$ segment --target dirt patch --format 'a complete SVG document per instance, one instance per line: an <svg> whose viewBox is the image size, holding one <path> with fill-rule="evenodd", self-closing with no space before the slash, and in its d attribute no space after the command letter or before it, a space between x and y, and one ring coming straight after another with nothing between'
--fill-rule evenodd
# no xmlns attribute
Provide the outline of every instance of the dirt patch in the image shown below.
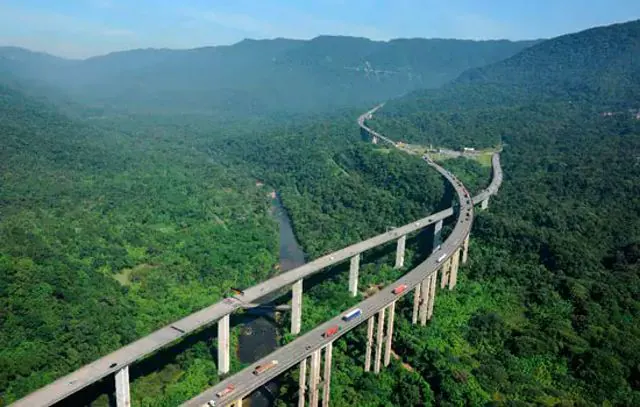
<svg viewBox="0 0 640 407"><path fill-rule="evenodd" d="M412 366L407 363L401 361L401 363L404 369L411 372L414 372L415 370ZM400 360L400 358L394 350L391 350L391 353L392 357L396 360Z"/></svg>
<svg viewBox="0 0 640 407"><path fill-rule="evenodd" d="M381 290L384 286L383 284L380 284L376 285L372 285L367 288L364 293L364 297L367 298L375 294Z"/></svg>
<svg viewBox="0 0 640 407"><path fill-rule="evenodd" d="M142 278L143 277L157 267L153 265L147 263L138 265L131 269L127 268L123 269L118 273L112 276L122 285L125 286L129 286L133 282Z"/></svg>

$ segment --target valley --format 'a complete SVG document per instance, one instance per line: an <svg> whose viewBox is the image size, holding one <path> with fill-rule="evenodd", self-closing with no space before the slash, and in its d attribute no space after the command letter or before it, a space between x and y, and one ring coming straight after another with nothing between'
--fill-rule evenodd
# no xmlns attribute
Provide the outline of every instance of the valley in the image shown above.
<svg viewBox="0 0 640 407"><path fill-rule="evenodd" d="M331 404L338 406L576 405L640 405L640 300L640 121L632 114L601 114L638 109L640 98L640 19L542 40L522 41L412 40L374 41L356 37L322 36L307 40L246 40L233 45L180 50L141 49L78 60L60 58L15 47L0 47L0 406L8 405L58 378L157 329L297 265L448 207L453 191L420 157L432 145L431 158L456 176L473 195L485 188L491 179L490 152L500 149L505 182L487 210L474 213L468 263L460 269L456 290L439 292L434 317L426 326L411 325L411 295L397 301L392 363L377 376L363 370L366 329L351 331L333 345ZM216 331L213 324L130 367L132 406L177 406L219 382ZM361 302L368 287L385 286L402 277L429 256L433 238L427 233L408 240L404 267L394 268L395 245L386 245L361 258L358 296L347 293L349 264L334 265L304 289L303 333ZM245 310L231 320L231 375L291 340L289 312L255 317ZM288 406L297 403L298 370L281 374L269 394L262 392L251 405ZM109 377L57 404L101 407L115 404L113 379ZM366 125L405 144L416 155L364 141L355 120L364 110L385 101ZM277 209L268 193L278 190ZM466 147L476 151L457 154Z"/></svg>

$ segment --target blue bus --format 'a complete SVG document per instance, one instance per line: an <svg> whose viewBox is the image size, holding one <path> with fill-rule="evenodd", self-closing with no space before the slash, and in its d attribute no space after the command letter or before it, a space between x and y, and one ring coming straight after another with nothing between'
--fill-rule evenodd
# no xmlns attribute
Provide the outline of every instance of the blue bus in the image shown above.
<svg viewBox="0 0 640 407"><path fill-rule="evenodd" d="M343 318L344 321L348 322L361 315L362 313L361 309L357 308L357 309L351 311L344 315Z"/></svg>

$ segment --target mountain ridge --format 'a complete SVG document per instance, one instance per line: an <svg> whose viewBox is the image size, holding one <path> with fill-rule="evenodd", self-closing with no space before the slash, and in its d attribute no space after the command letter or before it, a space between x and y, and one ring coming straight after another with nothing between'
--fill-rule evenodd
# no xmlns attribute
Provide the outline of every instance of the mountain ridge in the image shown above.
<svg viewBox="0 0 640 407"><path fill-rule="evenodd" d="M640 58L633 57L640 54L640 19L627 22L596 27L550 39L533 45L509 57L491 64L466 70L440 90L423 89L412 92L403 99L406 103L417 104L421 110L476 109L517 103L560 101L575 103L594 103L613 108L624 107L625 100L640 99ZM403 104L402 98L388 103L385 110L393 110L395 105Z"/></svg>
<svg viewBox="0 0 640 407"><path fill-rule="evenodd" d="M76 102L113 111L173 111L206 110L236 113L257 114L285 111L305 112L330 110L343 107L365 105L402 94L417 88L441 86L467 69L503 59L537 42L533 41L512 42L507 40L487 41L428 39L399 39L387 41L374 41L364 38L341 36L320 36L310 40L244 40L229 46L202 47L184 50L148 49L122 51L80 60L70 60L16 48L0 48L0 69L26 81L40 80L67 93Z"/></svg>

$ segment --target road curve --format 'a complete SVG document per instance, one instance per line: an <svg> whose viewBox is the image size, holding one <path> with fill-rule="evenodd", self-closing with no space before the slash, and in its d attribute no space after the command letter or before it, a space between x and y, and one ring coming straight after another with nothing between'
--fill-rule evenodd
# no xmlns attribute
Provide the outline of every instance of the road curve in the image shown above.
<svg viewBox="0 0 640 407"><path fill-rule="evenodd" d="M502 173L499 161L499 154L495 153L492 160L494 176L490 186L470 201L467 197L463 184L450 173L430 160L425 160L446 178L453 186L460 204L459 217L453 230L440 248L415 268L398 280L350 309L361 308L362 316L346 323L342 318L346 311L327 321L237 373L212 387L183 404L182 407L199 407L205 405L210 400L214 400L216 406L224 406L250 394L254 390L293 367L306 358L315 350L332 342L366 321L392 302L409 293L421 282L440 268L444 262L456 252L470 232L473 218L473 207L477 197L479 202L496 192L502 180ZM254 367L267 363L272 360L279 360L277 365L258 376L253 374ZM382 106L378 106L358 118L358 124L367 131L373 131L363 124L367 116ZM321 335L330 327L337 325L342 328L330 338L325 338ZM231 383L236 387L233 392L220 398L215 395ZM407 288L399 295L393 294L392 289L401 284L406 284ZM396 146L395 142L376 133L376 136ZM445 258L438 261L444 254ZM467 219L466 213L471 214Z"/></svg>
<svg viewBox="0 0 640 407"><path fill-rule="evenodd" d="M216 322L224 316L244 307L248 303L259 303L259 299L270 293L288 286L300 279L308 277L365 251L449 217L453 214L453 210L449 208L406 225L355 244L321 257L302 266L280 274L245 290L243 295L229 297L166 326L95 361L90 363L11 404L14 407L48 407L58 402L103 378L137 361L195 331ZM380 105L358 118L359 125L367 131L372 132L386 142L395 145L393 141L376 133L363 124L367 114L371 114L384 105ZM499 164L498 157L494 155L494 182ZM485 191L491 190L491 186Z"/></svg>

